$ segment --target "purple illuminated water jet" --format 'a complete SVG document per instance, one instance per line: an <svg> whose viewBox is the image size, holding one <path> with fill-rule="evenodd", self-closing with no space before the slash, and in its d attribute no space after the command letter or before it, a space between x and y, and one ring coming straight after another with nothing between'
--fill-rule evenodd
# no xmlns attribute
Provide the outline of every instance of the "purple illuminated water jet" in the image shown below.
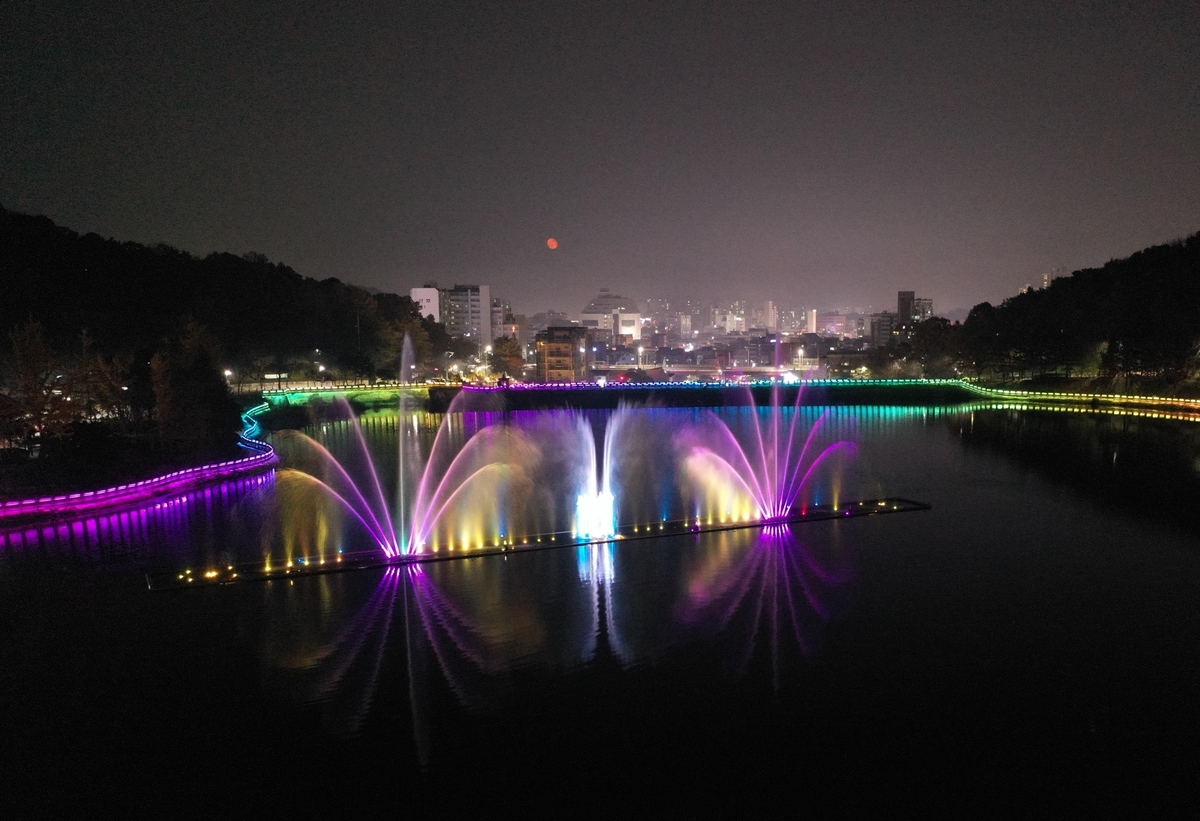
<svg viewBox="0 0 1200 821"><path fill-rule="evenodd" d="M697 519L713 522L779 523L789 521L806 512L805 495L820 469L831 464L836 456L850 456L856 451L855 443L846 440L823 443L829 411L824 411L807 432L803 430L802 396L798 391L794 405L786 408L779 403L779 385L772 387L772 402L761 409L751 399L746 413L750 418L749 431L739 438L725 421L710 411L698 424L680 431L675 438L680 451L681 476L692 495L693 513ZM837 508L837 484L832 488L833 506Z"/></svg>

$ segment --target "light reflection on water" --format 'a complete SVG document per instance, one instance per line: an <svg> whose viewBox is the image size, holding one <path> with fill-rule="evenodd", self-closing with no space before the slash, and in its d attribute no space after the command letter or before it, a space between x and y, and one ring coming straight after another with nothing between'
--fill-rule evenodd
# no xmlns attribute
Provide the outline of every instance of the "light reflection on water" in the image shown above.
<svg viewBox="0 0 1200 821"><path fill-rule="evenodd" d="M330 749L353 752L366 775L355 785L330 777L316 793L348 801L366 779L389 791L434 771L456 790L492 773L476 791L488 801L512 780L537 791L542 773L663 773L665 789L706 786L717 761L721 793L794 788L800 773L860 788L851 773L937 788L955 776L992 799L1023 778L1074 776L1090 787L1116 783L1132 749L1169 777L1194 763L1199 730L1200 532L1194 512L1199 427L1171 421L985 409L839 408L828 419L840 438L856 431L861 450L846 491L863 498L897 494L932 502L927 513L678 536L171 593L147 593L137 576L144 569L231 557L256 558L282 538L271 521L278 494L270 476L211 488L204 495L89 520L5 531L0 538L0 693L23 710L8 713L15 749L33 749L22 789L40 798L68 788L87 807L102 781L122 790L134 759L171 809L218 760L240 777L266 770L267 800L314 801L292 786L299 772ZM330 528L329 545L365 546L365 537L350 525ZM60 761L81 779L67 783L44 761ZM655 411L681 425L694 411Z"/></svg>
<svg viewBox="0 0 1200 821"><path fill-rule="evenodd" d="M696 565L688 575L686 596L681 600L677 613L678 621L700 638L711 641L720 638L729 649L731 674L742 676L757 649L768 656L775 689L779 689L787 660L797 651L805 658L818 654L823 623L836 616L846 599L847 589L839 589L853 580L853 566L839 539L841 529L835 526L828 531L835 538L819 547L803 544L803 528L781 525L754 531L727 532L698 550Z"/></svg>
<svg viewBox="0 0 1200 821"><path fill-rule="evenodd" d="M243 561L255 551L264 511L274 503L275 472L219 482L212 486L130 508L60 520L52 524L16 525L0 529L0 555L37 555L73 558L100 564L132 561L151 566L167 563L204 565Z"/></svg>
<svg viewBox="0 0 1200 821"><path fill-rule="evenodd" d="M667 663L680 648L711 643L725 648L727 676L741 678L754 657L769 667L776 690L783 684L788 666L818 655L823 623L835 617L847 599L854 572L841 542L844 523L831 521L812 534L817 546L804 547L803 526L719 532L672 539L670 544L640 543L587 545L549 553L486 557L376 570L373 588L347 584L344 574L265 584L265 631L257 639L273 685L295 702L319 705L327 730L352 737L369 721L383 667L404 668L417 760L428 765L436 717L431 692L446 687L468 711L498 711L515 694L513 675L528 670L559 676L598 665L630 668Z"/></svg>

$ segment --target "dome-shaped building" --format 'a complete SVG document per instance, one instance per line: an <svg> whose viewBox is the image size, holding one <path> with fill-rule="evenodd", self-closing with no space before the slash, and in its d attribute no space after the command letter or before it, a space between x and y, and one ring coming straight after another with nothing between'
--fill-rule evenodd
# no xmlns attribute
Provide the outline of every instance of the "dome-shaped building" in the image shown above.
<svg viewBox="0 0 1200 821"><path fill-rule="evenodd" d="M590 301L580 314L581 325L590 330L607 330L612 334L614 344L621 342L620 336L634 342L641 340L641 317L640 308L634 299L614 293L603 287L597 296Z"/></svg>

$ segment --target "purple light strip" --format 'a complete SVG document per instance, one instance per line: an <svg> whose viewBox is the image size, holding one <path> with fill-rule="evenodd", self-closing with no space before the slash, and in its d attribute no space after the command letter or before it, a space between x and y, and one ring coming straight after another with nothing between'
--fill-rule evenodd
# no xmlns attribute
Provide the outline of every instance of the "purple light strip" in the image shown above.
<svg viewBox="0 0 1200 821"><path fill-rule="evenodd" d="M243 434L239 434L239 445L254 452L253 456L179 470L154 478L98 490L11 501L0 503L0 521L21 517L57 516L133 504L161 495L177 493L222 479L263 470L276 464L279 460L272 446L264 441ZM254 417L269 409L269 405L264 403L243 413L243 421L248 432L254 425Z"/></svg>
<svg viewBox="0 0 1200 821"><path fill-rule="evenodd" d="M763 379L743 381L728 380L708 382L664 381L608 381L603 385L592 381L574 382L515 382L504 385L485 385L465 384L461 386L463 391L483 393L508 391L571 390L628 390L669 388L674 389L721 389L755 387L864 386L872 387L902 385L967 385L961 379L897 379L875 380L853 379L805 379L790 383L775 379Z"/></svg>
<svg viewBox="0 0 1200 821"><path fill-rule="evenodd" d="M603 385L592 381L533 383L514 382L504 386L465 384L461 386L464 391L481 393L529 390L585 390L706 389L720 389L754 387L856 386L871 387L926 385L957 386L977 395L993 399L1022 401L1029 400L1075 402L1087 401L1200 409L1200 400L1187 398L1117 394L1007 390L981 386L962 379L940 378L870 379L827 378L823 379L802 379L792 383L776 379L726 380L711 382L663 381L623 382L615 379ZM268 389L263 392L264 396L283 396L290 393L335 394L362 388L386 390L398 387L401 383L389 381L368 385ZM410 385L416 388L452 387L456 385Z"/></svg>

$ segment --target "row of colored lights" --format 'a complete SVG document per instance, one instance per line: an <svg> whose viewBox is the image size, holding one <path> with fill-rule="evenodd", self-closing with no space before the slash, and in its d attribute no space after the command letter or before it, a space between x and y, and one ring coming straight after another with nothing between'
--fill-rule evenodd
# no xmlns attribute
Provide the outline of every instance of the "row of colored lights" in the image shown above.
<svg viewBox="0 0 1200 821"><path fill-rule="evenodd" d="M517 538L501 535L490 541L484 537L477 537L473 544L469 537L464 536L458 546L459 550L504 550L508 548L530 547L546 543L556 543L562 538L565 544L592 544L620 540L632 534L638 536L660 535L668 529L694 531L712 527L741 526L755 526L778 521L799 521L819 515L824 517L830 512L852 515L873 512L878 508L900 510L901 504L910 505L917 504L899 499L886 499L853 502L831 506L815 505L806 508L798 514L785 514L781 517L771 517L726 511L695 516L680 520L617 526L612 533L593 534L576 530L560 533L551 533ZM439 553L443 545L438 541L420 546L423 551ZM456 549L456 542L450 537L446 546L450 552Z"/></svg>
<svg viewBox="0 0 1200 821"><path fill-rule="evenodd" d="M396 380L381 380L376 382L337 383L307 388L296 387L265 389L261 392L264 397L292 394L321 393L338 393L352 391L393 390L403 387L418 390L426 389L432 385L425 384L403 383Z"/></svg>
<svg viewBox="0 0 1200 821"><path fill-rule="evenodd" d="M957 386L979 395L997 398L1054 401L1099 401L1120 403L1179 406L1200 409L1200 400L1171 397L1070 392L1031 391L982 387L961 379L880 379L867 380L838 378L807 380L791 383L773 379L748 382L727 381L712 383L662 382L619 382L602 385L592 382L516 383L505 386L464 386L465 391L488 392L511 390L599 390L614 388L619 390L658 389L722 389L740 387L808 386L855 387L890 386Z"/></svg>
<svg viewBox="0 0 1200 821"><path fill-rule="evenodd" d="M1097 401L1138 404L1173 405L1200 409L1200 400L1170 397L1118 394L1030 391L990 388L962 382L963 387L979 395L1007 398L1016 398L1053 401Z"/></svg>
<svg viewBox="0 0 1200 821"><path fill-rule="evenodd" d="M985 387L960 379L943 378L867 379L832 378L800 380L791 383L776 379L745 381L728 380L702 383L669 381L611 382L602 385L591 381L533 383L511 383L507 385L464 385L462 389L473 392L493 392L513 390L635 390L651 388L656 389L720 389L742 387L802 386L886 386L947 385L958 386L977 394L996 397L1056 400L1089 400L1149 404L1174 404L1200 408L1200 399L1120 394L1015 390ZM279 389L263 391L264 396L280 396L292 393L339 393L355 389L375 389L388 390L404 386L397 382L318 388L302 391Z"/></svg>
<svg viewBox="0 0 1200 821"><path fill-rule="evenodd" d="M1200 421L1200 409L1195 413L1162 411L1158 410L1145 410L1126 408L1095 408L1080 406L1061 406L1057 407L1037 406L1035 410L1093 415L1097 414L1192 422ZM987 410L1030 410L1029 406L1022 402L980 403L976 408Z"/></svg>
<svg viewBox="0 0 1200 821"><path fill-rule="evenodd" d="M574 382L514 383L504 386L489 386L466 385L462 389L472 392L492 392L512 390L605 390L609 389L624 390L665 389L694 390L757 387L855 386L906 385L953 385L964 384L959 379L893 379L873 380L843 379L832 379L799 380L792 382L775 379L768 379L748 381L692 382L659 381L609 382L603 385L590 381Z"/></svg>
<svg viewBox="0 0 1200 821"><path fill-rule="evenodd" d="M764 379L748 381L727 380L715 382L644 381L630 382L610 381L603 384L590 381L533 383L515 382L504 385L461 385L462 389L472 392L495 392L511 390L529 390L534 391L552 389L581 390L634 390L652 388L695 389L719 389L753 387L849 386L898 385L954 385L967 384L957 379L879 379L871 380L835 378L831 379L797 380L790 382L779 379ZM262 391L264 397L322 393L334 395L354 390L376 390L389 392L400 387L410 387L416 390L426 389L430 387L459 387L434 385L403 385L399 383L376 383L371 385L316 387L302 390L272 389Z"/></svg>
<svg viewBox="0 0 1200 821"><path fill-rule="evenodd" d="M0 519L35 514L53 514L83 511L126 504L162 494L174 492L216 479L259 470L276 463L277 457L271 445L255 437L262 431L255 418L270 409L265 402L243 413L243 431L239 436L239 445L255 453L248 457L179 470L154 478L94 491L86 491L0 503Z"/></svg>
<svg viewBox="0 0 1200 821"><path fill-rule="evenodd" d="M802 380L790 383L774 379L748 382L730 381L704 383L684 382L610 382L603 385L592 382L515 383L504 386L485 386L467 385L462 388L471 392L484 393L508 391L593 391L611 389L628 391L673 389L680 390L723 390L732 388L794 386L801 388L808 386L825 387L922 386L956 386L979 396L997 399L1027 401L1100 402L1160 406L1164 405L1200 410L1200 400L1171 397L1070 392L1032 391L983 387L961 379L921 379L917 378L870 380L836 378L828 379ZM308 391L335 394L343 391L338 387ZM289 392L280 390L264 392L264 396L284 395ZM1159 414L1154 418L1176 418Z"/></svg>
<svg viewBox="0 0 1200 821"><path fill-rule="evenodd" d="M929 509L927 504L899 498L887 498L851 502L834 506L815 505L796 516L789 516L786 521L768 521L761 519L722 521L718 523L711 517L700 517L623 527L620 532L607 536L589 537L574 533L550 533L518 540L511 537L501 536L491 543L482 540L475 544L464 543L459 549L460 556L507 552L539 547L578 546L612 543L629 538L644 538L672 533L677 534L738 529L749 527L777 527L789 522L845 516L868 516L881 513ZM347 557L339 550L335 558L315 560L305 556L282 564L272 563L269 559L262 565L227 565L223 568L209 568L200 573L189 568L167 579L164 573L152 586L186 586L198 583L223 584L245 577L265 577L284 578L295 575L326 572L348 566L356 567L380 565L377 553L354 554L349 563L343 562ZM414 563L449 558L435 547L431 551L390 558ZM448 551L453 554L456 548L451 544Z"/></svg>

